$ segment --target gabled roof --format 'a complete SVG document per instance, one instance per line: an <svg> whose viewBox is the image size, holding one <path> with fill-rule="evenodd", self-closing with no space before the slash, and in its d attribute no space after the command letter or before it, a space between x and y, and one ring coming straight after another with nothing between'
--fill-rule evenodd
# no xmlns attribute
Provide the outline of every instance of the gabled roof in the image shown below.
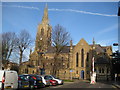
<svg viewBox="0 0 120 90"><path fill-rule="evenodd" d="M85 44L89 46L89 45L83 37L76 45L76 46L80 45Z"/></svg>
<svg viewBox="0 0 120 90"><path fill-rule="evenodd" d="M109 46L102 46L99 44L95 44L95 51L98 52L102 52L102 53L106 52L106 48L111 47ZM93 47L93 45L89 45L92 47Z"/></svg>

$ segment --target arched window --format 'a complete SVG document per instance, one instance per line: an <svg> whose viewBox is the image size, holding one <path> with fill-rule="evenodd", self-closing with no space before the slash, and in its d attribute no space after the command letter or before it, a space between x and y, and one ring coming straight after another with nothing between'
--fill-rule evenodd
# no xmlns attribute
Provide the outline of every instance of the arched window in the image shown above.
<svg viewBox="0 0 120 90"><path fill-rule="evenodd" d="M66 74L66 71L63 73Z"/></svg>
<svg viewBox="0 0 120 90"><path fill-rule="evenodd" d="M107 73L109 73L109 68L107 68Z"/></svg>
<svg viewBox="0 0 120 90"><path fill-rule="evenodd" d="M48 57L45 58L48 59Z"/></svg>
<svg viewBox="0 0 120 90"><path fill-rule="evenodd" d="M63 61L63 59L65 58L61 57L62 61Z"/></svg>
<svg viewBox="0 0 120 90"><path fill-rule="evenodd" d="M101 68L99 68L99 73L101 73Z"/></svg>
<svg viewBox="0 0 120 90"><path fill-rule="evenodd" d="M76 53L76 67L78 67L78 63L79 55L80 54Z"/></svg>
<svg viewBox="0 0 120 90"><path fill-rule="evenodd" d="M35 60L33 60L32 63L34 66L37 65Z"/></svg>
<svg viewBox="0 0 120 90"><path fill-rule="evenodd" d="M102 73L104 73L104 69L102 67Z"/></svg>
<svg viewBox="0 0 120 90"><path fill-rule="evenodd" d="M44 29L42 27L41 31L41 35L44 35Z"/></svg>
<svg viewBox="0 0 120 90"><path fill-rule="evenodd" d="M89 53L87 53L87 63L89 60Z"/></svg>
<svg viewBox="0 0 120 90"><path fill-rule="evenodd" d="M32 73L34 74L34 69Z"/></svg>
<svg viewBox="0 0 120 90"><path fill-rule="evenodd" d="M43 63L43 68L45 68L45 63Z"/></svg>
<svg viewBox="0 0 120 90"><path fill-rule="evenodd" d="M28 69L25 69L25 73L28 73Z"/></svg>
<svg viewBox="0 0 120 90"><path fill-rule="evenodd" d="M77 69L76 74L78 74L78 70Z"/></svg>
<svg viewBox="0 0 120 90"><path fill-rule="evenodd" d="M84 67L84 49L82 49L81 52L81 67Z"/></svg>

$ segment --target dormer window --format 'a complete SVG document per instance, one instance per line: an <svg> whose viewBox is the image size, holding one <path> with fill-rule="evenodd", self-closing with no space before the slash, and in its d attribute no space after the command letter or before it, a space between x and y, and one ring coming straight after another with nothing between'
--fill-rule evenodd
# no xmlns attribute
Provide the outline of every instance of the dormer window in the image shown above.
<svg viewBox="0 0 120 90"><path fill-rule="evenodd" d="M41 31L41 35L44 35L44 29L42 27Z"/></svg>

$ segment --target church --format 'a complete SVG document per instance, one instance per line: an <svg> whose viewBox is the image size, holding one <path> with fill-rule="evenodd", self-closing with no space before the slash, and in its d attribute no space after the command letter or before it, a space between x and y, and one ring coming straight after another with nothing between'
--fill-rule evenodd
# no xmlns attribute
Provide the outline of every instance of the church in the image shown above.
<svg viewBox="0 0 120 90"><path fill-rule="evenodd" d="M62 51L61 50L60 57L58 62L58 66L57 77L58 77L62 79L88 79L89 81L90 77L90 73L92 69L92 58L95 57L95 71L97 75L97 80L107 80L111 78L111 59L110 55L112 55L112 46L101 46L100 44L96 44L94 38L91 45L89 45L83 38L75 45L74 46L71 39L70 44L70 45L65 47ZM20 65L19 70L19 74L42 74L51 75L52 73L54 63L53 63L55 52L54 47L50 44L52 44L51 37L52 31L52 27L49 23L48 12L48 8L46 4L44 11L44 14L42 20L42 22L38 25L37 30L35 45L35 48L33 52L31 51L29 56L29 60L26 62L24 62Z"/></svg>

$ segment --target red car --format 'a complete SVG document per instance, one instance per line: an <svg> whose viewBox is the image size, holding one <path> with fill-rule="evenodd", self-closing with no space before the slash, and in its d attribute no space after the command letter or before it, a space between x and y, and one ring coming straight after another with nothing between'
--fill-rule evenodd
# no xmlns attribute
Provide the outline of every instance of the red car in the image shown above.
<svg viewBox="0 0 120 90"><path fill-rule="evenodd" d="M51 86L56 85L59 83L55 80L54 80L47 76L44 76L45 81L46 80L49 80L50 81L50 85L53 85Z"/></svg>
<svg viewBox="0 0 120 90"><path fill-rule="evenodd" d="M50 85L55 86L59 83L55 80L48 80L50 81Z"/></svg>

